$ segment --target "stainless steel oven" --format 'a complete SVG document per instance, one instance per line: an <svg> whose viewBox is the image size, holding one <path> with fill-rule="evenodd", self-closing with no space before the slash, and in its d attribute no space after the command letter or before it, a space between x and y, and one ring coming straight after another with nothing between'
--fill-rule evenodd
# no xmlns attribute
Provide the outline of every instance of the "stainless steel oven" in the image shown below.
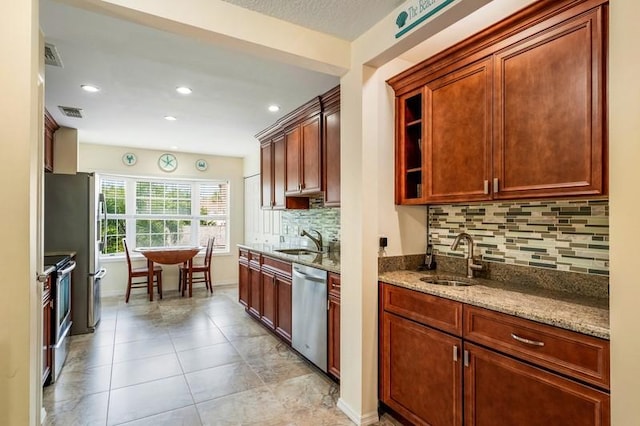
<svg viewBox="0 0 640 426"><path fill-rule="evenodd" d="M49 257L46 263L55 265L56 269L53 290L54 305L52 321L52 332L53 342L51 383L57 380L68 354L69 342L68 338L72 323L72 311L71 298L72 290L71 286L72 280L72 272L76 267L76 262L69 256L62 255L55 257Z"/></svg>

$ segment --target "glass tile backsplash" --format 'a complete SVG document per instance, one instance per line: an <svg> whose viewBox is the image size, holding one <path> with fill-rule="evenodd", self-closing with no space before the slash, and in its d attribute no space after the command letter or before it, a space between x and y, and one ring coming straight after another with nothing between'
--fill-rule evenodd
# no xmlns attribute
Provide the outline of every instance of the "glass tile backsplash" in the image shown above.
<svg viewBox="0 0 640 426"><path fill-rule="evenodd" d="M340 241L340 207L324 207L323 200L320 196L320 198L310 198L310 210L286 210L282 212L281 229L280 235L284 237L286 242L293 244L298 244L302 242L309 243L309 239L300 237L301 230L307 230L314 229L318 231L322 234L324 243L327 244L332 240Z"/></svg>
<svg viewBox="0 0 640 426"><path fill-rule="evenodd" d="M554 201L510 202L428 206L429 240L433 245L435 254L463 256L467 249L462 245L454 253L450 248L455 236L461 232L466 232L473 236L476 246L476 254L480 254L483 260L518 265L609 276L609 200L585 200L569 201Z"/></svg>

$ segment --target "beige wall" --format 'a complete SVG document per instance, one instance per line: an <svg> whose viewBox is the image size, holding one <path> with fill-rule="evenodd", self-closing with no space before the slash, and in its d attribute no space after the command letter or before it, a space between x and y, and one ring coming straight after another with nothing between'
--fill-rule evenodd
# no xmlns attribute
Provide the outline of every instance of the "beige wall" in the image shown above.
<svg viewBox="0 0 640 426"><path fill-rule="evenodd" d="M236 244L243 242L244 204L243 159L239 158L203 155L175 152L178 162L178 168L172 173L161 172L157 164L158 158L164 151L138 149L81 143L79 157L80 171L116 174L120 175L147 176L167 178L202 179L211 179L230 180L230 254L215 254L212 260L212 276L214 285L237 283L238 276ZM103 282L103 295L123 295L126 289L127 271L125 258L104 258L104 266L109 270ZM177 265L165 265L163 269L163 287L168 290L177 289L178 276ZM128 152L136 153L137 163L133 166L125 166L121 157ZM195 169L195 161L203 157L209 164L205 173ZM136 254L134 265L139 266L144 265L144 258Z"/></svg>
<svg viewBox="0 0 640 426"><path fill-rule="evenodd" d="M610 71L609 84L610 172L610 292L611 326L612 424L616 426L636 425L640 420L640 336L637 329L640 324L640 276L638 272L638 263L640 232L639 214L640 210L640 115L640 58L638 54L640 3L632 0L611 1L610 12Z"/></svg>
<svg viewBox="0 0 640 426"><path fill-rule="evenodd" d="M41 294L35 281L41 240L38 231L39 196L38 189L41 183L39 143L43 112L39 84L39 37L37 21L38 9L38 0L5 3L0 20L0 51L4 52L0 70L0 90L2 97L0 104L0 136L4 158L3 165L0 169L1 193L4 204L0 212L5 227L0 248L0 267L2 271L0 307L0 414L0 425L34 425L39 419L39 396L41 392L39 372L40 326Z"/></svg>

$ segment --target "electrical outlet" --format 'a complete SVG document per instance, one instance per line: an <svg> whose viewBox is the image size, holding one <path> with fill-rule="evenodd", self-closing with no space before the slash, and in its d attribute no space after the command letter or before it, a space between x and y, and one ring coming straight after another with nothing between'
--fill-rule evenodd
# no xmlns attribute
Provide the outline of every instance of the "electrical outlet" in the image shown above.
<svg viewBox="0 0 640 426"><path fill-rule="evenodd" d="M387 247L388 242L387 237L380 237L379 242L379 247L383 248Z"/></svg>

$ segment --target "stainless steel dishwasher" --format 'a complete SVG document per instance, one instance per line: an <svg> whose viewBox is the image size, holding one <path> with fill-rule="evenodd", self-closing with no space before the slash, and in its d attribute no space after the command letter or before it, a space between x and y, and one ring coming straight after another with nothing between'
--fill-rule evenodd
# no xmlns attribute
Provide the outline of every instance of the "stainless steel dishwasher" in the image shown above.
<svg viewBox="0 0 640 426"><path fill-rule="evenodd" d="M319 269L294 263L293 268L292 295L292 347L322 370L327 373L327 272Z"/></svg>

